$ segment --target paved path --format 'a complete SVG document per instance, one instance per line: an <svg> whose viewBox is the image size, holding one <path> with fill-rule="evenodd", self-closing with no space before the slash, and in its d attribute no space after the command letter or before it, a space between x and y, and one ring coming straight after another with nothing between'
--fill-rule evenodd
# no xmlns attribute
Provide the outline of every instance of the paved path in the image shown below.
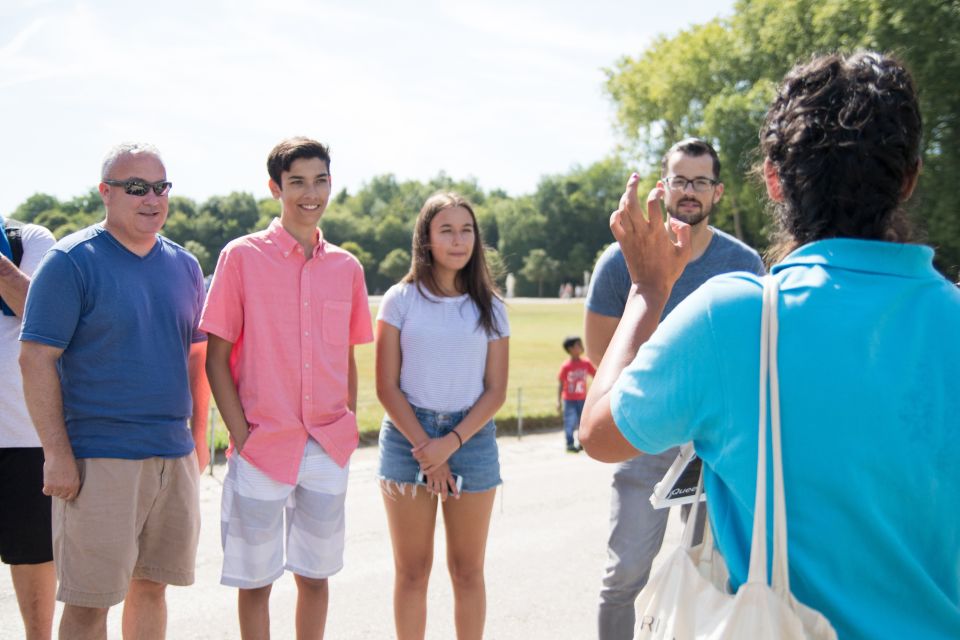
<svg viewBox="0 0 960 640"><path fill-rule="evenodd" d="M605 558L611 467L563 450L561 432L500 439L502 468L505 484L495 503L486 562L488 608L485 638L511 640L574 640L594 638L597 594ZM331 596L326 637L335 640L392 639L392 556L384 511L376 482L376 447L360 449L353 458L347 501L347 531L345 569L331 579ZM219 537L219 498L225 466L216 466L213 478L205 474L201 485L202 530L195 586L168 589L169 621L167 637L173 640L239 638L235 607L237 591L218 585L221 556ZM454 638L451 589L444 562L445 548L442 530L438 525L434 568L430 584L427 639L446 640ZM275 583L271 602L273 639L292 639L295 587L291 575L286 575ZM12 640L23 636L8 571L0 570L0 640ZM120 638L120 606L109 617L109 638ZM678 517L672 517L665 544L674 545L679 539Z"/></svg>

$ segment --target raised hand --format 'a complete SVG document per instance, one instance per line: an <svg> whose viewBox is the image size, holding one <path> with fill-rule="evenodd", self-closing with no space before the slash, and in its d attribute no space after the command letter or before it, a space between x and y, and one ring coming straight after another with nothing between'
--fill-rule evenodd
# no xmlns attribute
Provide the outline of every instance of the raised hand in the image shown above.
<svg viewBox="0 0 960 640"><path fill-rule="evenodd" d="M629 178L619 208L610 215L610 228L624 255L632 283L642 289L670 290L683 271L690 258L691 253L689 225L670 217L669 221L677 242L671 238L664 224L660 201L664 195L664 189L659 186L651 190L647 198L645 217L638 196L639 176L635 173Z"/></svg>

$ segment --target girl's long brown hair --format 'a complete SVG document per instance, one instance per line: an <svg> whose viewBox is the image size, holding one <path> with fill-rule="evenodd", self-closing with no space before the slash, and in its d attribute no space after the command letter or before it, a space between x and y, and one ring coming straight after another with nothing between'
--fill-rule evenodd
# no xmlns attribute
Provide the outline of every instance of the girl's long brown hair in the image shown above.
<svg viewBox="0 0 960 640"><path fill-rule="evenodd" d="M429 197L418 214L413 234L410 271L403 277L403 282L415 284L422 294L424 287L437 297L443 295L436 278L430 247L429 229L432 220L441 211L449 208L462 207L470 213L474 229L474 243L471 257L467 263L456 275L456 290L466 292L477 307L479 314L478 326L482 327L488 336L500 336L500 329L493 311L493 297L502 299L490 273L486 260L481 233L474 210L469 202L458 194L450 192L440 192Z"/></svg>

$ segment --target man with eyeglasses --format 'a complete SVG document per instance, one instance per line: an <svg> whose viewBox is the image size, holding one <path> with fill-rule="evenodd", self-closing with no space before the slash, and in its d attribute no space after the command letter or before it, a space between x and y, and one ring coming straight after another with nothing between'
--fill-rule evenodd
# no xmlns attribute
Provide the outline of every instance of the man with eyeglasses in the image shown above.
<svg viewBox="0 0 960 640"><path fill-rule="evenodd" d="M618 465L613 475L608 560L601 591L598 620L600 640L631 640L634 636L636 598L647 581L653 560L660 550L667 524L668 509L654 510L649 500L656 483L661 480L679 452L674 448L656 455L644 455ZM690 225L692 253L690 261L674 287L663 313L664 317L687 296L714 275L736 271L747 271L760 275L765 271L758 253L737 239L709 225L709 216L723 195L723 185L720 181L720 162L715 150L704 140L688 138L673 145L664 155L661 164L661 177L656 186L663 190L663 201L669 216ZM587 357L598 366L623 313L631 283L625 260L618 244L614 243L602 255L595 266L586 301L585 330Z"/></svg>
<svg viewBox="0 0 960 640"><path fill-rule="evenodd" d="M106 212L104 221L63 238L45 256L34 277L25 307L20 360L27 405L45 454L43 493L53 496L54 561L60 585L56 597L65 603L60 628L60 638L106 638L107 611L123 600L123 637L160 638L166 627L165 587L192 584L199 531L198 471L190 425L191 405L187 358L191 345L206 339L198 328L204 293L200 265L185 249L158 235L167 217L170 183L158 151L148 144L123 144L111 150L103 163L99 190Z"/></svg>

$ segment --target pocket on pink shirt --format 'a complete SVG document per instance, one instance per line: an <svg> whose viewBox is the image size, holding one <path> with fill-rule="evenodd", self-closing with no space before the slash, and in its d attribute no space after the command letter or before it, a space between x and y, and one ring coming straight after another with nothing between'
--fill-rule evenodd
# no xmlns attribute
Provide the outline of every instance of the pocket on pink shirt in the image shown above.
<svg viewBox="0 0 960 640"><path fill-rule="evenodd" d="M326 300L323 304L322 329L323 341L333 345L346 345L349 341L349 332L351 309L351 302Z"/></svg>

